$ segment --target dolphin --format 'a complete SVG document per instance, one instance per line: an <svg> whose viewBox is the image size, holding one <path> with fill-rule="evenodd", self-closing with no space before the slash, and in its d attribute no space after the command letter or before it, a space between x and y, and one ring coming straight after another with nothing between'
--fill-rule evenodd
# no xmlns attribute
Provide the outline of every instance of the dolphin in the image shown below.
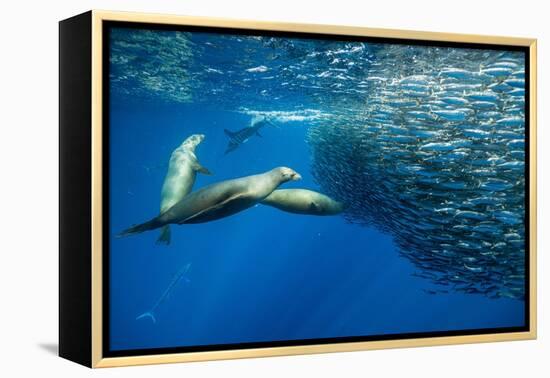
<svg viewBox="0 0 550 378"><path fill-rule="evenodd" d="M271 122L262 117L258 119L254 119L249 126L236 131L232 131L224 128L224 133L230 138L225 154L227 154L235 150L242 144L247 142L252 136L256 135L261 137L259 130L263 127L267 125L272 125Z"/></svg>

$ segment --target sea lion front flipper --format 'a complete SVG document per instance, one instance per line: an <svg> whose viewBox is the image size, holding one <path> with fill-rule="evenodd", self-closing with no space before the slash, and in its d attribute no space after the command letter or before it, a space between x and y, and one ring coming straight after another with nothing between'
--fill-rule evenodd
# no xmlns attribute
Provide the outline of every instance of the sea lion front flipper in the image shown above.
<svg viewBox="0 0 550 378"><path fill-rule="evenodd" d="M193 169L198 172L207 175L212 175L212 174L208 169L204 167L197 161L195 161L193 165Z"/></svg>
<svg viewBox="0 0 550 378"><path fill-rule="evenodd" d="M311 202L309 206L309 210L313 213L318 213L320 209L319 210L319 206L314 202Z"/></svg>
<svg viewBox="0 0 550 378"><path fill-rule="evenodd" d="M229 197L223 201L219 203L204 209L194 214L193 214L177 223L179 224L190 223L195 223L194 220L198 219L196 218L208 219L209 216L214 213L218 210L224 207L229 203L238 199L246 196L241 193L241 194L234 195Z"/></svg>

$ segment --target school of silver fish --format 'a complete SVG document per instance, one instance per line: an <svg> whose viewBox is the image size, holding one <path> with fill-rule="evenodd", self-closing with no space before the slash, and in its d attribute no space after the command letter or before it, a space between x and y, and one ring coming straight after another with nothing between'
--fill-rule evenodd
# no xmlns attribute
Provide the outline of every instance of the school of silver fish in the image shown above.
<svg viewBox="0 0 550 378"><path fill-rule="evenodd" d="M365 79L370 92L362 115L338 120L310 128L308 139L312 152L312 170L323 191L346 204L346 217L350 222L373 226L392 235L402 254L412 261L418 270L417 275L431 280L445 291L450 287L461 292L482 294L492 297L524 298L525 287L525 66L523 53L477 50L389 46L380 50Z"/></svg>

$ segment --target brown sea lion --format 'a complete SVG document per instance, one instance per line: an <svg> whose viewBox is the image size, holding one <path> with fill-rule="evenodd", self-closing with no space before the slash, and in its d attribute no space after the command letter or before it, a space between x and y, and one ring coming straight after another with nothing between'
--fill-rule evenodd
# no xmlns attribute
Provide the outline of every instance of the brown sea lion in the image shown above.
<svg viewBox="0 0 550 378"><path fill-rule="evenodd" d="M301 179L300 175L292 169L285 167L278 167L265 173L224 181L207 186L189 194L165 212L158 216L142 224L134 226L120 233L119 237L127 236L162 227L171 224L202 223L220 219L237 213L249 208L263 200L280 185L288 181Z"/></svg>

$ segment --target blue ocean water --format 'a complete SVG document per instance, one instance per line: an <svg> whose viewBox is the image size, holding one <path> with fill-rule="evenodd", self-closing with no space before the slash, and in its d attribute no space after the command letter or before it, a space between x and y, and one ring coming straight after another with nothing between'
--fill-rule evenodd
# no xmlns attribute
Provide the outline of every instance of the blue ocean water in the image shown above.
<svg viewBox="0 0 550 378"><path fill-rule="evenodd" d="M334 108L335 101L319 101L323 93L310 82L304 68L291 79L279 66L281 59L287 59L288 69L305 59L299 48L310 54L328 49L338 52L338 43L353 53L359 45L319 41L297 41L293 44L272 38L262 45L244 36L222 38L215 34L158 32L120 29L111 35L110 168L109 341L111 350L124 350L357 336L366 336L524 326L524 300L453 291L441 292L433 282L417 275L418 267L401 254L392 234L370 225L352 224L341 215L321 217L290 214L260 204L233 216L208 223L173 226L170 246L156 245L157 230L123 238L115 238L116 234L132 225L146 221L158 214L161 189L171 152L192 134L203 133L206 137L196 151L199 162L213 172L211 176L198 174L194 189L223 180L265 172L277 166L288 166L302 174L302 181L286 183L281 187L323 190L313 176L311 148L306 141L311 126L321 127L325 114L340 114L347 118L345 107ZM229 154L224 154L228 141L223 129L238 130L249 125L258 114L272 116L273 124ZM185 276L155 310L156 323L147 318L135 319L155 304L180 269L191 263ZM360 45L366 57L363 69L375 63L376 46ZM343 52L309 64L320 68L342 56ZM356 68L350 65L341 75L357 75ZM304 76L301 91L295 80L296 75ZM333 86L326 96L334 96L340 87ZM276 57L282 49L289 54L286 58ZM269 62L276 62L279 72L271 75L275 69ZM349 91L344 97L356 100Z"/></svg>

